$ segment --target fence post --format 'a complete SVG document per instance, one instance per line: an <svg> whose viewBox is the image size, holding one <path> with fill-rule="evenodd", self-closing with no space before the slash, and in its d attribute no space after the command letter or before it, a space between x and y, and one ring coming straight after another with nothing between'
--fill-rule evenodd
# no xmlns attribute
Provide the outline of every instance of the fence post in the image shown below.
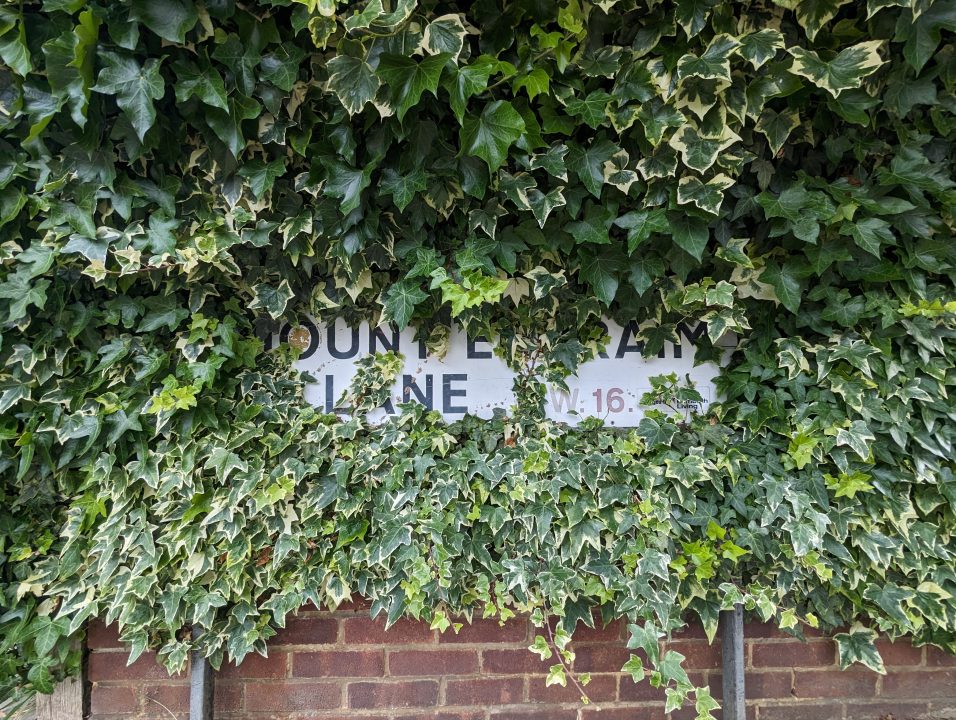
<svg viewBox="0 0 956 720"><path fill-rule="evenodd" d="M213 720L214 681L213 671L208 661L200 651L195 650L191 652L190 715L189 720ZM193 639L197 639L202 633L202 629L193 625L192 632Z"/></svg>
<svg viewBox="0 0 956 720"><path fill-rule="evenodd" d="M722 708L724 720L746 720L743 627L743 607L738 602L733 609L719 613L722 632L722 674L723 696Z"/></svg>

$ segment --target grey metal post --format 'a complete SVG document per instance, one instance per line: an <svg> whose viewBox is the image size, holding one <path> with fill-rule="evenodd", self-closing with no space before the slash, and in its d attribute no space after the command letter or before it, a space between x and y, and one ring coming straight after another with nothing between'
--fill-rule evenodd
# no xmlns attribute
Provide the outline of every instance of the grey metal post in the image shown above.
<svg viewBox="0 0 956 720"><path fill-rule="evenodd" d="M189 716L190 720L213 720L214 677L213 671L208 661L199 651L193 651L190 656L191 662L190 707ZM197 638L202 634L202 630L197 626L193 626L192 631L193 640Z"/></svg>
<svg viewBox="0 0 956 720"><path fill-rule="evenodd" d="M743 627L743 608L741 604L736 604L733 610L721 611L720 616L722 635L722 673L723 695L722 707L724 720L746 720Z"/></svg>

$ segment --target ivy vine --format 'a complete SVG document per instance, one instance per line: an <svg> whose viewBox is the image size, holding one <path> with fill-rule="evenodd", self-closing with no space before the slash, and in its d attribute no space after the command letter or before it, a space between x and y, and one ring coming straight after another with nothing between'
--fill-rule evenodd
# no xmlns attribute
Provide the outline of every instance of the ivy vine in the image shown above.
<svg viewBox="0 0 956 720"><path fill-rule="evenodd" d="M883 669L873 641L881 632L956 651L955 475L956 341L953 145L956 129L956 5L946 0L512 0L366 0L19 0L0 10L0 700L46 691L79 666L75 640L93 616L117 622L134 658L150 647L174 670L197 648L216 664L261 650L287 615L309 601L326 608L360 594L391 621L409 615L444 629L461 617L530 613L544 629L532 649L557 661L548 682L567 682L576 625L627 617L633 679L667 687L668 711L691 702L703 718L717 706L705 687L695 689L663 637L695 618L713 635L719 610L738 603L798 634L804 625L836 630L841 662ZM453 323L496 341L496 351L519 372L512 412L449 424L413 403L379 426L364 421L399 364L388 354L364 361L346 419L307 406L289 347L266 352L261 337L305 318L412 325L433 352L442 353ZM611 429L592 419L572 429L543 418L544 382L561 382L603 348L602 317L635 324L646 354L655 355L685 321L707 323L696 357L714 360L720 336L734 331L741 341L717 382L723 402L691 418L652 410L634 430ZM654 390L677 408L693 389L664 376Z"/></svg>

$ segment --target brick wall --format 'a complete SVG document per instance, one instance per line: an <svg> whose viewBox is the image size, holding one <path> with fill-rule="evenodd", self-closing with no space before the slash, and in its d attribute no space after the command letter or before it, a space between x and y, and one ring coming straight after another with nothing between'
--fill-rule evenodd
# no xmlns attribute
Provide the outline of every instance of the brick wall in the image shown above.
<svg viewBox="0 0 956 720"><path fill-rule="evenodd" d="M664 720L662 694L644 682L638 686L617 672L628 656L623 625L594 630L584 629L575 634L576 670L591 673L591 706L582 706L575 690L543 685L547 666L526 649L536 631L527 621L510 621L502 628L495 621L478 620L457 634L432 632L422 624L402 620L386 633L382 622L371 620L364 608L333 612L301 612L270 645L269 657L251 656L239 667L223 667L216 679L216 717L229 720L307 716L316 720L382 720L386 718L452 720ZM746 628L748 715L753 720L796 720L956 718L956 659L931 649L886 643L881 647L889 672L883 677L864 669L838 670L833 642L820 636L802 644L766 625L749 624ZM88 675L93 720L129 720L133 718L185 718L188 705L188 677L169 677L152 656L143 656L130 667L112 629L96 623L90 630ZM719 644L709 647L700 629L690 629L668 645L685 655L693 681L709 684L719 699L721 687ZM674 720L695 715L689 710L673 714Z"/></svg>

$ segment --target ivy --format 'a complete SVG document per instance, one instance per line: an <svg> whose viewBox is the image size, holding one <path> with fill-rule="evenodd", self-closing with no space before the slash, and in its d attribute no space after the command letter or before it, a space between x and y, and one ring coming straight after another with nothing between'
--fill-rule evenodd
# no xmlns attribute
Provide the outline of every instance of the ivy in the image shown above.
<svg viewBox="0 0 956 720"><path fill-rule="evenodd" d="M216 664L261 651L289 613L310 601L327 608L359 594L389 621L410 615L443 630L474 617L529 613L541 630L532 649L553 660L549 684L573 684L586 697L586 676L573 670L575 627L626 617L635 654L623 668L635 680L666 688L668 710L691 704L702 718L716 707L706 688L695 688L665 638L690 620L714 635L719 611L737 604L797 635L806 626L836 630L841 662L883 670L874 641L882 634L956 650L954 411L956 313L953 245L954 17L947 2L713 0L512 2L278 0L200 5L189 0L25 0L0 12L0 701L46 691L80 665L77 640L90 617L117 621L134 657L150 647L174 670L196 649ZM452 325L488 339L517 374L515 407L486 421L470 417L450 425L413 402L372 424L402 361L391 353L366 359L334 415L309 405L294 365L298 332L270 351L261 339L308 320L410 324L433 354L446 351ZM606 348L604 316L634 329L632 342L650 356L701 320L697 359L726 362L717 383L721 401L695 415L699 392L675 376L655 378L639 427L615 430L592 418L570 428L544 418L545 382L559 384ZM728 332L739 338L732 352L720 345Z"/></svg>

